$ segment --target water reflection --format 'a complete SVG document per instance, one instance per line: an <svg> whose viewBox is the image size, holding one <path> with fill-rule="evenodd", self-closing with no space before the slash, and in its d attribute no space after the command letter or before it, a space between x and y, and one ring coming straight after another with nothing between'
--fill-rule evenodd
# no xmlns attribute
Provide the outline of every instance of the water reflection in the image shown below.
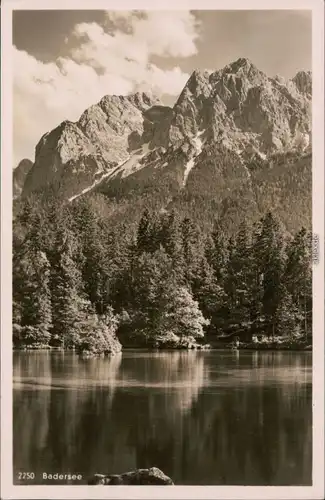
<svg viewBox="0 0 325 500"><path fill-rule="evenodd" d="M312 407L311 402L311 354L305 353L174 352L164 353L130 352L108 359L94 359L82 360L71 353L14 353L14 467L15 471L81 472L85 478L95 472L120 473L136 467L158 466L178 484L249 484L254 485L311 484Z"/></svg>

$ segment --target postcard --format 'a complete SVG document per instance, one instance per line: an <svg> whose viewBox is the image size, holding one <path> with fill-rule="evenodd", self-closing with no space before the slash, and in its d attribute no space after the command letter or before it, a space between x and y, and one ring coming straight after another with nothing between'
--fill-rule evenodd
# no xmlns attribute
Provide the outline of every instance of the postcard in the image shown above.
<svg viewBox="0 0 325 500"><path fill-rule="evenodd" d="M188 498L199 499L319 499L324 497L324 3L320 0L234 1L182 0L175 1L5 0L1 7L1 219L2 499Z"/></svg>

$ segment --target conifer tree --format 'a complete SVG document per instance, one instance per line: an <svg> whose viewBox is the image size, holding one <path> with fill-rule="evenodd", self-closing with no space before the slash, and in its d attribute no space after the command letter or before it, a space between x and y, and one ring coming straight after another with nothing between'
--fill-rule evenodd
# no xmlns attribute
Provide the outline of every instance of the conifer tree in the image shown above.
<svg viewBox="0 0 325 500"><path fill-rule="evenodd" d="M216 319L224 302L224 292L217 279L215 276L212 268L205 257L202 257L195 270L193 269L193 275L191 281L191 289L194 297L198 302L200 309L205 317L210 319L211 323L216 324Z"/></svg>
<svg viewBox="0 0 325 500"><path fill-rule="evenodd" d="M288 244L287 251L287 261L284 276L284 283L288 292L291 296L293 303L298 310L302 318L301 328L306 335L311 332L312 310L312 270L311 259L310 236L304 227L295 236L293 240Z"/></svg>
<svg viewBox="0 0 325 500"><path fill-rule="evenodd" d="M161 217L161 235L160 242L169 256L174 257L177 253L181 252L181 244L180 225L180 221L179 216L175 209L170 212L164 213Z"/></svg>
<svg viewBox="0 0 325 500"><path fill-rule="evenodd" d="M235 241L233 237L230 237L228 243L227 249L228 257L227 268L226 272L224 289L227 297L226 301L228 310L231 314L235 309L237 304L236 293L236 267L232 264L236 261Z"/></svg>
<svg viewBox="0 0 325 500"><path fill-rule="evenodd" d="M280 305L283 298L283 289L282 284L284 265L283 238L278 223L272 214L268 213L261 221L261 226L259 235L257 236L255 254L260 268L262 289L262 311L264 316L266 331L273 336L276 334L276 318L277 310Z"/></svg>
<svg viewBox="0 0 325 500"><path fill-rule="evenodd" d="M26 245L18 263L14 267L14 321L20 325L19 336L15 335L14 340L17 345L21 344L28 345L48 345L50 338L50 331L52 324L51 304L50 281L50 265L47 257L45 253L34 248L30 241Z"/></svg>
<svg viewBox="0 0 325 500"><path fill-rule="evenodd" d="M138 252L152 252L156 251L159 247L160 243L159 241L160 237L160 233L159 220L156 214L150 212L148 208L146 208L143 213L139 223L137 235L137 248Z"/></svg>
<svg viewBox="0 0 325 500"><path fill-rule="evenodd" d="M66 233L62 242L62 235L58 235L56 243L56 251L53 257L52 270L52 305L53 327L53 344L65 347L72 347L78 345L80 338L80 326L86 317L94 313L90 304L86 299L82 279L82 273L78 268L73 258L75 241L71 233Z"/></svg>
<svg viewBox="0 0 325 500"><path fill-rule="evenodd" d="M171 295L177 288L177 276L173 269L171 260L163 248L161 248L153 253L143 253L135 258L133 264L133 273L130 297L130 302L127 309L130 313L133 331L138 334L143 341L148 344L152 344L157 335L161 333L162 327L162 321L166 311L167 304Z"/></svg>
<svg viewBox="0 0 325 500"><path fill-rule="evenodd" d="M281 300L278 305L275 315L275 327L276 331L279 335L293 337L296 333L300 331L300 325L302 317L296 305L293 301L292 297L285 288L286 287L282 286Z"/></svg>
<svg viewBox="0 0 325 500"><path fill-rule="evenodd" d="M129 306L132 296L133 267L135 259L138 257L137 245L132 236L127 234L122 225L122 228L115 229L108 235L107 242L107 252L106 256L107 262L106 267L108 275L106 283L107 299L107 303L112 305L115 311L119 312L123 311Z"/></svg>
<svg viewBox="0 0 325 500"><path fill-rule="evenodd" d="M215 222L213 229L210 236L207 240L206 249L206 253L209 264L211 265L214 271L216 277L220 286L223 286L226 277L227 257L227 247L224 234L218 222Z"/></svg>
<svg viewBox="0 0 325 500"><path fill-rule="evenodd" d="M197 229L191 219L187 217L182 220L181 226L182 246L183 250L184 272L186 281L188 285L191 285L192 279L195 275L195 271L198 267L200 261L203 256L205 251L203 242Z"/></svg>
<svg viewBox="0 0 325 500"><path fill-rule="evenodd" d="M182 250L182 246L181 223L179 215L176 210L173 210L169 213L164 213L161 217L160 231L160 235L159 239L161 244L165 250L172 260L173 265L173 269L178 273L180 280L183 279L184 271L184 258Z"/></svg>

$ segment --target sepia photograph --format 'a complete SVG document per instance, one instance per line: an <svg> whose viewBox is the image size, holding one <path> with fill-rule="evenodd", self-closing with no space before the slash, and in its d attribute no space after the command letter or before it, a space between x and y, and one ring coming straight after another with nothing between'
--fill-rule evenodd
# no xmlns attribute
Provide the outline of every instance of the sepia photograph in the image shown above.
<svg viewBox="0 0 325 500"><path fill-rule="evenodd" d="M7 483L2 498L243 498L275 498L324 498L323 381L324 340L324 232L324 126L323 5L321 1L254 2L156 2L86 2L8 2L2 5L1 112L2 260L2 474Z"/></svg>

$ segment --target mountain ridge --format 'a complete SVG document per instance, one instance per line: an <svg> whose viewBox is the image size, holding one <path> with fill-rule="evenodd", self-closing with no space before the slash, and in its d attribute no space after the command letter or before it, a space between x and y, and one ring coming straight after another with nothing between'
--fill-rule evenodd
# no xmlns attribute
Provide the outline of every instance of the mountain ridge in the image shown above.
<svg viewBox="0 0 325 500"><path fill-rule="evenodd" d="M300 71L289 81L278 76L270 78L246 58L241 58L214 72L194 70L172 108L164 105L158 98L150 93L138 93L127 96L104 96L101 100L84 111L77 122L65 121L42 137L36 147L34 164L27 174L22 193L23 198L52 186L58 197L71 202L92 192L101 193L108 200L113 199L130 205L130 209L142 204L138 198L154 198L167 200L171 198L178 204L187 197L195 201L199 196L212 199L218 213L223 210L227 199L243 198L250 201L244 209L259 214L264 211L256 206L261 181L265 190L281 190L277 184L288 186L299 191L301 198L306 198L295 172L292 157L296 158L305 179L306 194L311 193L311 102L312 80L311 72ZM307 212L301 214L302 219L310 220L311 209L308 204ZM191 187L194 181L200 188L195 192ZM288 217L293 218L294 207L290 207ZM279 167L288 164L288 169ZM288 197L287 186L284 191Z"/></svg>

